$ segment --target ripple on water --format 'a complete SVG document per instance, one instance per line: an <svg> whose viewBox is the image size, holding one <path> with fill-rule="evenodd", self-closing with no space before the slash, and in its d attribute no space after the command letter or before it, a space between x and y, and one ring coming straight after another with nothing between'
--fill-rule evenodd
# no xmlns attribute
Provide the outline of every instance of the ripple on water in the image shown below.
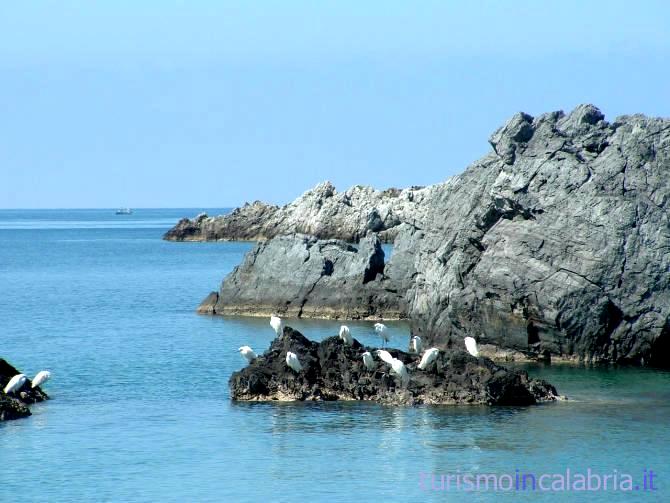
<svg viewBox="0 0 670 503"><path fill-rule="evenodd" d="M0 423L0 457L3 467L0 501L20 494L24 501L288 501L281 496L287 487L305 499L329 501L372 500L444 501L448 495L421 491L418 485L419 472L512 472L516 469L555 472L569 467L638 472L643 467L670 474L667 453L670 449L670 373L636 369L601 369L557 366L529 366L529 373L554 383L571 400L537 407L392 407L369 403L230 403L227 378L244 363L235 349L247 343L260 352L269 346L273 333L265 319L215 318L194 315L194 308L253 245L248 243L183 244L160 241L164 228L45 229L33 221L31 229L0 229L0 271L3 297L0 306L5 357L30 374L47 367L55 375L47 388L54 400L33 407L31 419ZM336 334L340 322L302 320L289 322L314 340ZM366 345L378 344L369 322L348 322L354 336ZM407 347L408 326L404 323L388 322L394 346ZM197 210L154 214L160 222L196 214ZM496 500L503 495L477 494L475 500ZM614 496L597 494L589 500L608 501ZM531 500L531 496L515 494L513 501ZM86 218L78 214L57 217L74 220Z"/></svg>

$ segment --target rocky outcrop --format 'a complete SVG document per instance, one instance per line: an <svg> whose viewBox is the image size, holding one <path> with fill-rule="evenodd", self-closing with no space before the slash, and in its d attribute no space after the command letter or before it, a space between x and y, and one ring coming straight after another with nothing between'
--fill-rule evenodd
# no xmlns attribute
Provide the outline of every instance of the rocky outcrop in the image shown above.
<svg viewBox="0 0 670 503"><path fill-rule="evenodd" d="M174 241L205 241L228 240L240 240L261 241L277 235L269 230L271 222L279 209L277 206L269 205L259 201L255 201L251 204L247 203L243 206L234 210L229 214L210 218L206 213L202 213L191 219L183 218L163 236L164 239Z"/></svg>
<svg viewBox="0 0 670 503"><path fill-rule="evenodd" d="M487 358L476 358L461 350L452 350L440 353L436 361L425 370L418 369L419 356L392 349L390 353L405 364L409 374L409 383L400 383L389 371L389 367L375 356L375 367L371 370L365 369L361 356L365 350L374 352L374 348L365 348L355 340L353 346L346 346L338 336L330 337L319 343L310 340L287 326L282 335L276 338L266 352L240 371L233 373L229 381L232 400L260 401L281 400L364 400L390 404L529 405L558 399L558 394L555 388L547 382L529 378L525 372L509 370L497 365ZM298 373L288 367L285 360L287 351L295 352L303 369Z"/></svg>
<svg viewBox="0 0 670 503"><path fill-rule="evenodd" d="M415 275L407 294L412 331L423 336L426 343L446 348L472 334L481 343L538 355L544 354L577 359L668 366L670 362L670 224L667 214L670 195L670 121L637 115L621 117L610 124L594 106L583 105L568 115L556 111L536 118L519 113L490 137L493 152L468 168L462 175L452 178L426 205L425 222L418 239L416 229L404 229L397 241L413 248Z"/></svg>
<svg viewBox="0 0 670 503"><path fill-rule="evenodd" d="M355 245L336 240L318 240L314 237L302 235L280 236L268 242L262 242L246 255L243 263L232 271L224 280L219 292L212 292L198 308L198 312L209 314L237 314L257 316L269 316L274 313L289 317L338 318L373 318L383 316L388 319L405 317L404 295L398 289L392 277L387 274L384 253L379 240L376 236L368 236Z"/></svg>
<svg viewBox="0 0 670 503"><path fill-rule="evenodd" d="M164 235L164 239L178 241L244 240L261 241L278 236L300 233L311 235L321 239L337 239L355 243L370 232L376 232L384 243L392 241L403 223L413 224L419 213L416 209L430 190L417 187L402 190L394 189L379 191L363 186L355 186L344 192L338 192L330 182L323 182L291 203L283 207L272 206L258 201L236 209L230 214L212 217L202 213L192 220L184 218Z"/></svg>
<svg viewBox="0 0 670 503"><path fill-rule="evenodd" d="M215 303L213 296L202 309L219 312L251 311L256 304L260 311L276 310L290 316L320 316L331 312L343 317L387 316L386 310L410 317L412 332L423 337L425 343L447 349L459 344L466 335L475 337L488 354L521 355L530 359L544 358L670 366L670 223L668 215L670 192L670 120L631 115L607 122L601 112L591 105L581 105L568 115L556 111L535 118L520 112L489 138L493 151L458 175L439 185L399 192L398 198L413 201L392 229L396 235L392 260L384 265L381 281L362 282L365 257L358 254L353 284L346 273L339 282L326 278L328 255L320 252L334 245L308 238L278 238L249 254L243 265L226 280ZM332 190L324 186L321 201L335 197ZM338 255L355 257L339 244ZM321 227L307 226L306 231L319 234Z"/></svg>
<svg viewBox="0 0 670 503"><path fill-rule="evenodd" d="M9 395L5 394L3 390L12 377L20 373L20 372L5 360L0 358L0 421L15 419L26 417L31 415L28 405L48 399L48 395L41 390L40 387L32 388L30 379L27 379L22 388Z"/></svg>

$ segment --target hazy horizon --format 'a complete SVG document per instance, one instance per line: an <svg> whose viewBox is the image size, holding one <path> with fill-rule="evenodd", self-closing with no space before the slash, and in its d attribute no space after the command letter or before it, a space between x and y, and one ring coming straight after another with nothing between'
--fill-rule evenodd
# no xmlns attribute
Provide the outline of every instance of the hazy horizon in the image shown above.
<svg viewBox="0 0 670 503"><path fill-rule="evenodd" d="M119 209L129 208L133 210L186 210L209 209L223 210L236 208L233 206L203 206L181 207L144 207L140 206L130 207L120 205L122 206L108 207L45 207L41 208L21 207L14 207L0 208L0 211L17 211L21 210L28 211L56 211L65 210L80 211L93 210L97 211L104 210L108 210L115 211Z"/></svg>

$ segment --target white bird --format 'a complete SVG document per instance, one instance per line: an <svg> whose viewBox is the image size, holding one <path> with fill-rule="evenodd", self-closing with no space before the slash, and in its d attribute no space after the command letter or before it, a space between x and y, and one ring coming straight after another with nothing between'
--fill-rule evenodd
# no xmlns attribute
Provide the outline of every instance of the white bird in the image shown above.
<svg viewBox="0 0 670 503"><path fill-rule="evenodd" d="M471 337L465 337L464 340L467 351L473 356L478 357L479 353L475 339Z"/></svg>
<svg viewBox="0 0 670 503"><path fill-rule="evenodd" d="M274 315L272 315L270 319L270 323L271 327L275 330L276 335L278 336L282 335L283 331L283 323L282 319L278 316Z"/></svg>
<svg viewBox="0 0 670 503"><path fill-rule="evenodd" d="M346 325L342 325L339 332L339 337L343 340L346 345L352 345L353 343L353 338L350 333L350 329Z"/></svg>
<svg viewBox="0 0 670 503"><path fill-rule="evenodd" d="M49 371L43 370L36 374L32 381L32 388L34 388L41 385L47 381L51 378L51 374Z"/></svg>
<svg viewBox="0 0 670 503"><path fill-rule="evenodd" d="M424 370L432 363L436 360L439 354L439 350L436 348L430 348L424 352L424 353L418 366L419 369Z"/></svg>
<svg viewBox="0 0 670 503"><path fill-rule="evenodd" d="M302 370L302 366L298 359L297 355L295 353L291 352L287 352L286 357L286 364L293 370L297 373L298 373Z"/></svg>
<svg viewBox="0 0 670 503"><path fill-rule="evenodd" d="M406 386L409 381L409 375L407 370L403 362L397 359L393 358L391 364L391 373L393 373L399 377L401 381L401 384L403 387Z"/></svg>
<svg viewBox="0 0 670 503"><path fill-rule="evenodd" d="M365 351L362 355L363 362L367 370L369 371L374 369L375 365L372 355L369 351Z"/></svg>
<svg viewBox="0 0 670 503"><path fill-rule="evenodd" d="M386 343L390 340L388 335L387 332L387 328L384 324L380 323L375 323L374 328L375 331L379 334L382 339L382 347L384 347Z"/></svg>
<svg viewBox="0 0 670 503"><path fill-rule="evenodd" d="M11 378L7 384L4 389L4 393L7 394L12 393L20 389L24 384L27 378L24 374L17 374Z"/></svg>
<svg viewBox="0 0 670 503"><path fill-rule="evenodd" d="M387 351L383 350L377 350L376 353L379 358L386 363L390 365L391 365L394 359L391 354Z"/></svg>
<svg viewBox="0 0 670 503"><path fill-rule="evenodd" d="M411 339L410 344L410 348L411 352L417 354L421 353L421 352L423 348L423 344L421 338L418 336L413 336Z"/></svg>
<svg viewBox="0 0 670 503"><path fill-rule="evenodd" d="M257 358L257 356L250 346L243 346L238 349L238 350L242 357L246 359L248 363L250 363Z"/></svg>

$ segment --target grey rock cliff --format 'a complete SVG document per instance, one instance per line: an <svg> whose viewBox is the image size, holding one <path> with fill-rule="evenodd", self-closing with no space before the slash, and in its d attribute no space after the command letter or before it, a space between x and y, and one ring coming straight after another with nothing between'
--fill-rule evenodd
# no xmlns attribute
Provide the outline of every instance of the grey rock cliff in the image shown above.
<svg viewBox="0 0 670 503"><path fill-rule="evenodd" d="M406 200L401 218L379 231L396 234L393 257L372 281L362 281L375 245L366 240L355 252L345 244L304 237L279 237L256 248L223 284L220 295L211 295L201 308L203 312L269 313L274 310L288 315L354 317L370 316L409 317L413 333L421 335L425 343L443 348L462 347L463 336L472 336L487 350L538 357L670 366L670 223L668 215L670 192L670 120L631 115L608 122L596 107L582 104L569 114L554 111L535 118L520 112L490 137L492 151L460 174L438 185L400 192L396 199ZM306 196L292 205L331 208L333 219L343 210L348 223L354 221L340 203L329 207L335 189L323 186L318 197ZM325 228L312 218L321 212L305 213L304 231L322 236ZM327 274L326 262L339 256L334 274ZM347 231L352 239L360 237L358 224ZM383 213L382 223L401 211Z"/></svg>
<svg viewBox="0 0 670 503"><path fill-rule="evenodd" d="M198 312L212 314L235 314L267 316L274 312L289 317L354 318L378 317L382 314L387 318L403 318L405 312L403 291L399 292L393 279L385 274L384 253L379 240L375 235L368 236L355 245L336 240L317 240L313 236L299 235L281 236L266 242L262 242L246 255L244 262L233 270L223 282L220 291L211 293L198 308Z"/></svg>
<svg viewBox="0 0 670 503"><path fill-rule="evenodd" d="M389 242L394 239L402 223L415 221L415 207L421 203L428 190L415 187L402 190L394 189L379 191L363 186L355 186L344 192L338 192L330 182L324 182L311 189L291 203L283 207L272 206L258 201L236 209L231 214L213 217L202 214L192 220L184 218L164 235L164 239L176 241L243 240L261 241L278 236L299 233L308 234L321 239L338 239L356 243L369 232L376 232L382 241Z"/></svg>
<svg viewBox="0 0 670 503"><path fill-rule="evenodd" d="M592 361L626 362L668 366L670 357L670 230L667 211L670 194L670 121L637 115L621 117L609 124L594 106L582 105L568 115L556 111L536 118L519 113L489 139L494 151L451 180L425 204L424 226L420 240L413 229L405 229L395 243L413 248L415 278L406 294L413 331L425 337L427 343L447 347L460 344L464 335L472 335L485 344L537 354L549 354Z"/></svg>

